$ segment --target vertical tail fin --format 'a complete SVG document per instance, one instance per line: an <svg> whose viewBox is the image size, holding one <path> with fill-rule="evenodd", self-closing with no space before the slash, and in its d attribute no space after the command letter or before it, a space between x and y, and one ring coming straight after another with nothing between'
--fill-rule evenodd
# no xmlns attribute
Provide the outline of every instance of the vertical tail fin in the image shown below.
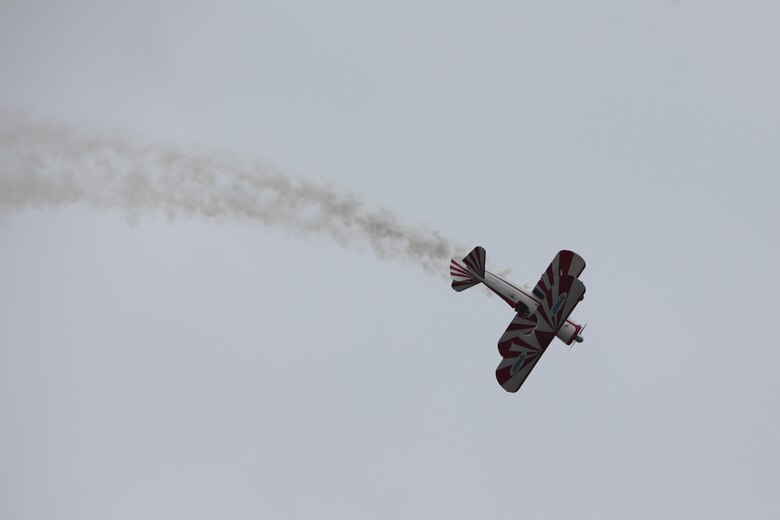
<svg viewBox="0 0 780 520"><path fill-rule="evenodd" d="M450 273L453 279L452 286L454 290L459 292L478 284L485 275L485 252L484 248L478 246L464 258L460 260L453 258L450 265Z"/></svg>
<svg viewBox="0 0 780 520"><path fill-rule="evenodd" d="M484 248L477 246L463 259L463 262L471 272L480 278L484 278L485 274L485 265L486 253Z"/></svg>

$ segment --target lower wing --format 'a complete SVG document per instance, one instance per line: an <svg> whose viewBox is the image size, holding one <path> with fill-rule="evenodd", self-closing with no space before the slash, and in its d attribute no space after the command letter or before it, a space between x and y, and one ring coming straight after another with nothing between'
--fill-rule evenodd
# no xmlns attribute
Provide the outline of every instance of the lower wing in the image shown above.
<svg viewBox="0 0 780 520"><path fill-rule="evenodd" d="M522 385L558 331L584 295L586 286L575 277L570 275L555 276L550 286L543 286L541 301L535 312L529 316L517 315L512 321L499 341L498 348L503 358L496 370L496 377L500 385L509 392L516 392Z"/></svg>

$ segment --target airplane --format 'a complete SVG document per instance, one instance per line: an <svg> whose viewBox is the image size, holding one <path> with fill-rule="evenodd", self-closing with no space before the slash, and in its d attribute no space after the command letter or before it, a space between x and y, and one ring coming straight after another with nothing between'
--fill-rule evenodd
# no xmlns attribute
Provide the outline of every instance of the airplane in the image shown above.
<svg viewBox="0 0 780 520"><path fill-rule="evenodd" d="M484 248L477 246L464 259L452 258L450 266L453 289L459 292L481 283L499 296L516 311L516 315L498 342L498 349L502 359L496 370L496 377L500 385L508 392L517 392L553 339L557 337L568 345L583 341L582 333L584 326L568 319L577 304L584 298L585 286L578 278L586 266L585 262L578 254L564 249L558 253L530 293L502 278L485 270L486 253Z"/></svg>

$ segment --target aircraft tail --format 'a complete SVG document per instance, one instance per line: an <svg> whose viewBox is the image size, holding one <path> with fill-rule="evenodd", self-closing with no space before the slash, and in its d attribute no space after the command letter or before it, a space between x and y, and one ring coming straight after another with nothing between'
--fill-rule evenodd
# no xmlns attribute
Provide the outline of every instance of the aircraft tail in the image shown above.
<svg viewBox="0 0 780 520"><path fill-rule="evenodd" d="M485 252L484 248L477 246L465 257L461 260L453 258L450 265L450 273L453 279L452 286L454 290L459 292L480 283L485 275Z"/></svg>

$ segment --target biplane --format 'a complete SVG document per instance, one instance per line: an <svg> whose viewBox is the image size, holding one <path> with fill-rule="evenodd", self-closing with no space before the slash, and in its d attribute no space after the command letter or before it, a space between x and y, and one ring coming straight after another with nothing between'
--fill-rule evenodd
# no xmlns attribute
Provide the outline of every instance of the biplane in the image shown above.
<svg viewBox="0 0 780 520"><path fill-rule="evenodd" d="M452 288L459 292L481 283L495 293L516 311L515 316L498 342L498 350L502 358L496 370L496 377L500 385L508 392L517 392L554 338L558 338L568 345L583 341L582 332L584 328L568 318L578 303L584 298L585 288L579 277L586 265L583 259L572 251L562 250L555 257L534 288L529 292L490 272L485 270L485 249L478 246L462 259L452 258L450 266L450 273L453 279Z"/></svg>

